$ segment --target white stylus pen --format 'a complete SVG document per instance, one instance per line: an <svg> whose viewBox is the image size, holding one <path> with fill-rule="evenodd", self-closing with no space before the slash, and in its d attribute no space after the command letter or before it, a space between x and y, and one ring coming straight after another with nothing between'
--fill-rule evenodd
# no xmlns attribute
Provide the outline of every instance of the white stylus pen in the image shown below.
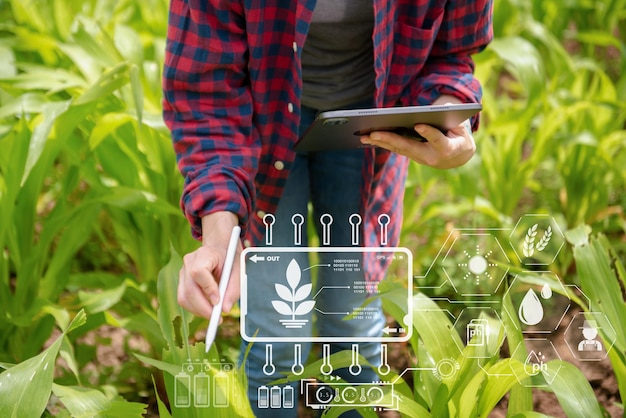
<svg viewBox="0 0 626 418"><path fill-rule="evenodd" d="M227 250L223 268L221 274L219 285L219 301L213 308L207 330L205 342L206 350L205 352L208 352L215 339L222 309L223 302L230 277L235 258L236 252L241 230L240 226L235 226L232 231Z"/></svg>

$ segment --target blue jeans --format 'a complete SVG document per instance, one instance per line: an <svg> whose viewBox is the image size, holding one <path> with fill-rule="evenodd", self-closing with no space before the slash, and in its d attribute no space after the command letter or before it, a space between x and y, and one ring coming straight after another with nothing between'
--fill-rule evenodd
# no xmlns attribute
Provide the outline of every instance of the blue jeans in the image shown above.
<svg viewBox="0 0 626 418"><path fill-rule="evenodd" d="M334 247L352 247L352 231L348 222L349 216L359 213L361 197L360 190L364 150L359 149L298 154L292 166L272 227L272 246L281 247L294 246L294 225L291 217L297 213L307 216L309 201L312 205L313 217L305 222L314 222L317 235L322 243L322 227L319 221L322 214L330 214L334 219L330 245ZM288 418L297 417L297 400L300 390L298 382L291 383L289 393L294 395L292 405L281 403L281 408L272 408L265 397L271 389L276 389L271 382L291 373L294 362L294 343L282 342L271 343L271 354L275 370L270 374L265 368L268 343L255 342L252 346L247 358L248 395L256 417ZM320 335L351 336L363 337L363 341L358 342L358 352L373 366L380 365L381 344L367 339L380 337L386 322L379 301L369 305L379 308L371 321L347 321L341 316L324 316L323 320L309 321L303 331L313 333L313 321ZM334 312L346 310L346 306L360 306L366 298L366 294L331 292L324 292L323 311ZM379 380L375 370L364 366L359 373L350 373L349 368L336 370L332 373L349 382L369 383ZM317 289L332 284L333 274L326 274L331 269L320 269L317 281ZM317 111L307 108L302 108L301 133L313 120ZM248 318L258 327L269 326L263 312L256 312ZM254 298L263 301L269 306L269 301L276 298L272 288L267 288L267 294L255 291ZM352 350L354 342L334 342L330 345L332 353L344 350ZM306 365L311 349L311 344L303 341L300 345L302 363ZM304 247L308 245L307 227L303 227L301 239ZM332 256L320 252L320 264L332 262L323 258ZM311 280L308 272L303 272L302 284ZM342 417L361 416L356 412L345 412ZM242 341L242 357L247 347L247 342ZM359 273L354 280L364 280L363 273ZM307 257L307 253L302 253L299 257ZM267 274L277 274L268 269Z"/></svg>

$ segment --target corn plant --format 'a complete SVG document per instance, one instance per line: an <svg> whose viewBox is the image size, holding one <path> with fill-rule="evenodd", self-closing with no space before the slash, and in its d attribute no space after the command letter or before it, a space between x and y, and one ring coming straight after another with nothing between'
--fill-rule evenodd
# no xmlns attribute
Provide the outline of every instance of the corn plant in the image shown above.
<svg viewBox="0 0 626 418"><path fill-rule="evenodd" d="M626 282L626 271L622 259L618 256L613 247L603 234L592 235L589 226L581 226L573 230L568 231L567 237L574 249L574 255L576 262L577 273L582 291L588 296L592 306L584 306L586 311L597 311L603 314L596 317L600 321L599 328L606 347L614 343L609 355L617 380L620 394L623 400L626 394L626 336L623 332L626 327L626 301L623 296L622 290ZM614 334L606 331L611 329L618 331Z"/></svg>
<svg viewBox="0 0 626 418"><path fill-rule="evenodd" d="M76 371L92 360L96 350L79 341L82 336L106 324L142 334L156 353L166 342L159 329L154 305L157 271L166 261L170 243L185 252L195 245L177 206L181 183L167 131L160 118L160 66L166 14L166 2L120 3L113 7L107 2L33 1L28 4L15 1L1 3L0 46L0 141L3 151L0 156L0 250L0 360L12 365L38 354L61 320L83 307L89 316L86 324L67 337L77 354ZM87 377L72 372L65 380L86 383ZM137 379L140 390L149 379ZM134 391L121 385L127 396Z"/></svg>
<svg viewBox="0 0 626 418"><path fill-rule="evenodd" d="M176 300L177 275L183 263L180 257L173 248L170 260L161 270L158 277L159 323L167 344L163 349L160 360L137 355L138 359L162 371L165 383L165 393L157 394L159 398L159 416L164 417L250 417L254 417L247 398L247 386L243 367L223 360L214 345L207 354L204 343L191 343L189 331L190 314L179 306ZM206 385L199 389L199 383L206 381ZM161 401L162 397L168 402Z"/></svg>
<svg viewBox="0 0 626 418"><path fill-rule="evenodd" d="M55 340L51 345L39 354L16 365L0 364L6 371L0 375L0 415L8 417L40 417L45 411L52 393L54 394L69 416L120 417L142 417L145 412L145 405L129 402L114 395L104 393L101 391L80 386L67 386L54 383L55 363L59 354L71 364L76 364L73 352L68 346L67 334L84 325L86 321L86 314L81 309L72 320L65 323L63 332Z"/></svg>

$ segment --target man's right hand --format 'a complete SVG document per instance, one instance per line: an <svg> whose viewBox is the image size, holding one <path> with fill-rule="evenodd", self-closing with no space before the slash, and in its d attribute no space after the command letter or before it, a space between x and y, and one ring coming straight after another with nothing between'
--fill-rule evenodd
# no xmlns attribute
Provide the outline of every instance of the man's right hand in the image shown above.
<svg viewBox="0 0 626 418"><path fill-rule="evenodd" d="M183 266L180 271L177 298L180 305L194 315L209 319L214 307L219 301L219 280L225 260L228 245L232 230L238 223L238 217L230 212L217 212L202 217L202 229L203 233L202 246L196 250L184 256L183 261ZM239 270L239 257L243 246L239 242L229 283L227 288L222 307L223 312L227 313L237 301L240 295Z"/></svg>

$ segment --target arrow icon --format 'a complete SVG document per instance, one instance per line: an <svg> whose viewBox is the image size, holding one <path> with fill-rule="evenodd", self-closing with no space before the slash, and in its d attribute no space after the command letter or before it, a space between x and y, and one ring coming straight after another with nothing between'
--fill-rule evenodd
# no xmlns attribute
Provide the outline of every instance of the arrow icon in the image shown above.
<svg viewBox="0 0 626 418"><path fill-rule="evenodd" d="M382 330L384 333L388 335L392 333L402 333L406 331L405 328L392 328L388 326Z"/></svg>
<svg viewBox="0 0 626 418"><path fill-rule="evenodd" d="M265 257L261 256L258 256L256 253L249 258L249 260L255 262L253 263L257 263L259 261L265 261Z"/></svg>

